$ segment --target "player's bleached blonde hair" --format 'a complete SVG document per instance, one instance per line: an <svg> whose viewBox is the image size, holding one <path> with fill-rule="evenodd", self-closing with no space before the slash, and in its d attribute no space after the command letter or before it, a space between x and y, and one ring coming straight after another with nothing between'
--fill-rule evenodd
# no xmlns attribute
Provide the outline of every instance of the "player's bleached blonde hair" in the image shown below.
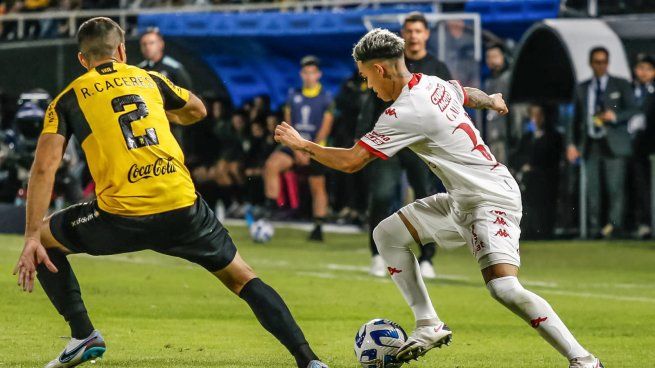
<svg viewBox="0 0 655 368"><path fill-rule="evenodd" d="M375 28L362 37L354 47L352 54L355 61L365 62L370 60L379 59L397 59L402 57L404 53L405 41L400 37L387 29Z"/></svg>

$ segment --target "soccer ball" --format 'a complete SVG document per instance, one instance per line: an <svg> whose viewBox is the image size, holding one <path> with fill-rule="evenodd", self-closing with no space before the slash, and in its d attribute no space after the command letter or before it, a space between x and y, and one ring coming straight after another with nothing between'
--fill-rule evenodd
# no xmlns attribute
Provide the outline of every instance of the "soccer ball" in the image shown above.
<svg viewBox="0 0 655 368"><path fill-rule="evenodd" d="M401 326L389 320L383 319L375 319L366 323L360 328L355 337L354 349L357 359L364 368L399 368L403 363L397 361L395 357L399 350L407 340L407 335Z"/></svg>
<svg viewBox="0 0 655 368"><path fill-rule="evenodd" d="M271 240L274 234L274 228L271 223L265 220L261 219L256 221L251 225L249 230L252 239L257 243L265 243Z"/></svg>

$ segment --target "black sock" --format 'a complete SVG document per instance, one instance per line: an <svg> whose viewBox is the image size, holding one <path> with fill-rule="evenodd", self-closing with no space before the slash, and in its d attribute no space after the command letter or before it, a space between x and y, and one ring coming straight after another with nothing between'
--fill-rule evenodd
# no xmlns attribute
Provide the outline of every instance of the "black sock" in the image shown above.
<svg viewBox="0 0 655 368"><path fill-rule="evenodd" d="M430 262L432 265L432 260L434 256L436 253L436 244L434 243L427 243L429 244L422 245L421 248L421 252L419 260L419 262L426 261Z"/></svg>
<svg viewBox="0 0 655 368"><path fill-rule="evenodd" d="M318 359L309 346L300 328L292 317L291 313L281 297L277 292L258 278L255 278L247 283L240 292L239 296L247 302L262 326L279 340L293 355L299 368L306 368L310 361Z"/></svg>
<svg viewBox="0 0 655 368"><path fill-rule="evenodd" d="M72 338L82 339L88 337L94 329L82 300L80 288L69 262L64 254L58 250L50 249L47 252L50 259L58 269L58 273L52 273L42 264L37 267L37 277L42 287L54 306L70 325Z"/></svg>
<svg viewBox="0 0 655 368"><path fill-rule="evenodd" d="M324 223L325 219L324 217L314 217L314 222L315 230L317 227L320 231L322 228L322 224Z"/></svg>

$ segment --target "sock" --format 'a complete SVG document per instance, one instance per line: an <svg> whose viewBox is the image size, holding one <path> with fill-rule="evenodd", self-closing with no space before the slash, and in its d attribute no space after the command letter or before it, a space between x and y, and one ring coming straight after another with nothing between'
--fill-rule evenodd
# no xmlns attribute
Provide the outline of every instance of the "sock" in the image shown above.
<svg viewBox="0 0 655 368"><path fill-rule="evenodd" d="M547 301L535 294L523 288L516 277L512 276L508 276L491 280L487 285L487 287L494 298L528 323L539 332L539 334L561 354L570 360L574 358L585 357L591 355L577 341L568 329L554 311Z"/></svg>
<svg viewBox="0 0 655 368"><path fill-rule="evenodd" d="M315 228L321 229L325 219L324 217L314 217L314 224Z"/></svg>
<svg viewBox="0 0 655 368"><path fill-rule="evenodd" d="M419 261L420 262L426 261L432 264L432 260L436 253L436 244L434 243L427 243L429 244L422 245L421 248L421 252L420 256Z"/></svg>
<svg viewBox="0 0 655 368"><path fill-rule="evenodd" d="M414 241L409 231L397 214L393 214L378 224L372 233L380 254L383 258L387 266L392 279L400 290L413 312L417 322L429 320L435 324L440 322L436 312L432 304L420 272L418 261L409 247Z"/></svg>
<svg viewBox="0 0 655 368"><path fill-rule="evenodd" d="M243 288L239 295L243 300L247 302L262 326L279 340L293 355L299 368L306 368L311 360L318 360L318 358L311 349L300 328L292 317L291 313L281 297L276 291L258 278L255 278L247 283Z"/></svg>
<svg viewBox="0 0 655 368"><path fill-rule="evenodd" d="M82 300L79 284L65 255L58 250L50 249L47 252L50 259L58 269L59 273L52 273L42 264L37 267L37 277L42 287L56 309L65 319L70 324L72 338L83 339L89 336L93 332L94 328L88 316L87 311Z"/></svg>

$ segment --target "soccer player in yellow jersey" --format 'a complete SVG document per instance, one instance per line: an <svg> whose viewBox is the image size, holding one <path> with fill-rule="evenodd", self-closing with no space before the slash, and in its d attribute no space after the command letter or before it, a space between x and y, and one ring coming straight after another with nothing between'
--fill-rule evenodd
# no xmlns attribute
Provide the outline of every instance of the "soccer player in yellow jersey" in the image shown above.
<svg viewBox="0 0 655 368"><path fill-rule="evenodd" d="M127 65L123 30L111 19L100 17L84 22L78 31L79 61L88 71L70 84L51 104L47 110L42 134L38 143L28 188L25 245L14 272L18 274L18 284L26 291L32 292L35 274L53 304L70 326L72 338L60 355L48 364L45 368L68 368L103 355L106 349L103 337L92 325L81 297L80 288L66 256L77 253L107 255L148 249L189 260L206 268L236 294L247 302L262 325L292 353L299 368L327 368L312 351L282 298L270 287L261 281L239 255L228 233L204 201L196 193L181 150L170 131L169 121L182 125L192 124L206 116L205 106L194 94L173 84L162 75ZM74 205L43 220L48 210L55 174L68 138L74 134L84 150L96 187L96 199L90 202Z"/></svg>

